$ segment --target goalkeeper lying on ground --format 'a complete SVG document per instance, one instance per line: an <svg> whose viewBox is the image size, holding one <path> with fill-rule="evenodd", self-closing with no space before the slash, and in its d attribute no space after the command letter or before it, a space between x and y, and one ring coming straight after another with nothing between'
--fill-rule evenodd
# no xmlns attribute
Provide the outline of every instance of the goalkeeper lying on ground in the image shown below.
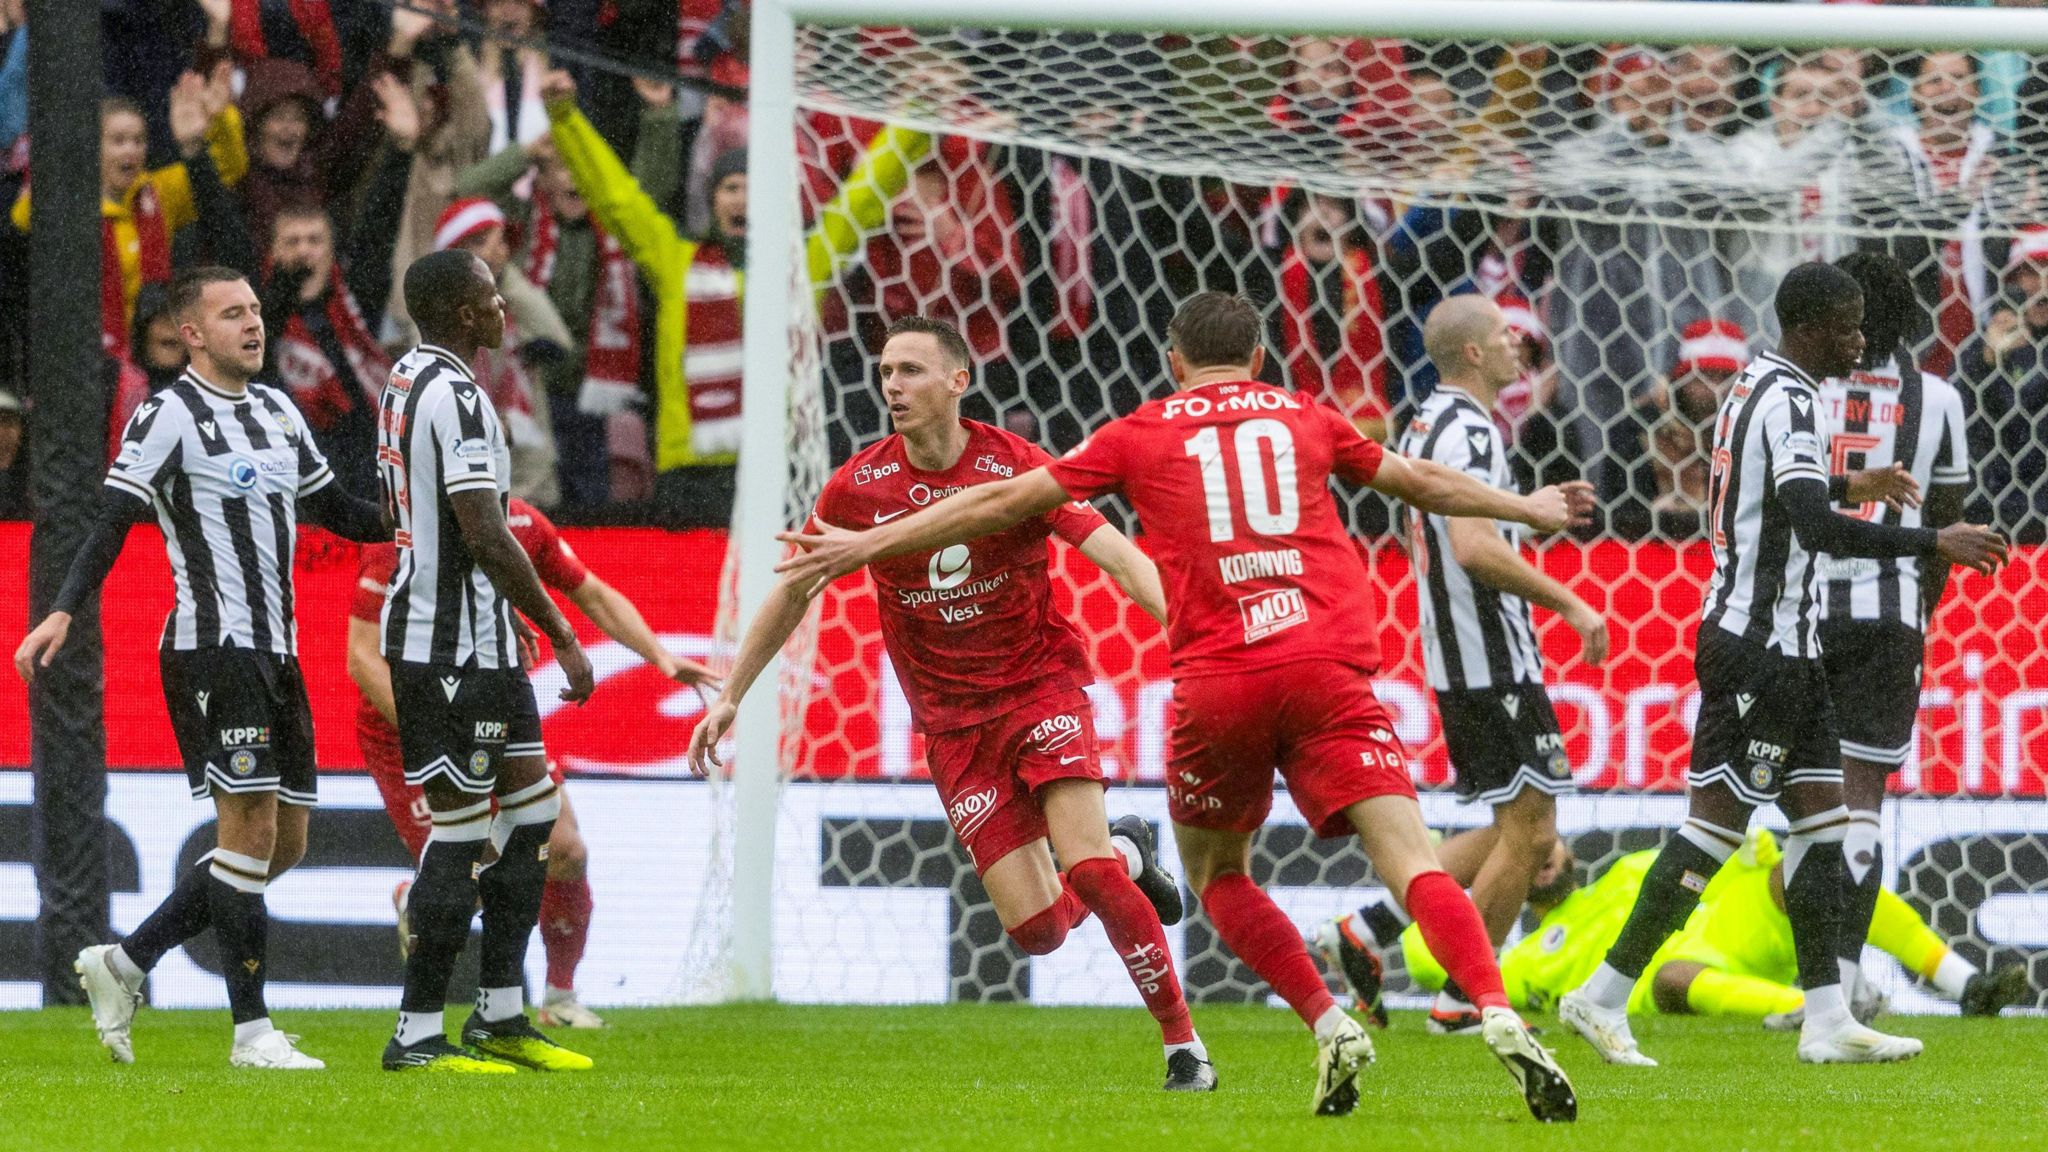
<svg viewBox="0 0 2048 1152"><path fill-rule="evenodd" d="M1782 1018L1801 1009L1791 927L1784 909L1779 847L1769 832L1757 831L1711 881L1691 919L1657 953L1634 990L1629 1011ZM1626 920L1655 851L1638 852L1621 858L1590 887L1580 887L1570 854L1560 842L1549 865L1537 876L1528 900L1541 923L1503 955L1501 968L1509 998L1520 1008L1542 1010L1582 982L1604 957ZM1990 1015L2030 994L2023 970L2014 967L1984 974L1952 951L1902 899L1884 890L1872 921L1868 941L1959 1003L1964 1015ZM1409 974L1421 987L1440 989L1446 975L1411 924L1401 938ZM1874 1014L1883 1004L1876 995L1857 990L1858 1014Z"/></svg>

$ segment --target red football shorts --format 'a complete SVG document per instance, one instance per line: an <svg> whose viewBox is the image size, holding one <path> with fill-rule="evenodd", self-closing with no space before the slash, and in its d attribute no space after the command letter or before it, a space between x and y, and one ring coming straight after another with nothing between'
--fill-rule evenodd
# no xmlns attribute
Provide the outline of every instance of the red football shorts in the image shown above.
<svg viewBox="0 0 2048 1152"><path fill-rule="evenodd" d="M1012 851L1049 835L1044 813L1033 792L1048 782L1065 779L1103 780L1097 753L1092 710L1084 692L1074 689L1042 697L983 724L928 736L925 756L954 832L969 852L979 874Z"/></svg>
<svg viewBox="0 0 2048 1152"><path fill-rule="evenodd" d="M1368 673L1335 661L1302 661L1238 675L1203 676L1177 681L1173 695L1167 777L1170 819L1195 828L1248 832L1258 829L1270 812L1276 767L1296 805L1319 837L1350 835L1345 807L1380 795L1415 795L1403 748L1387 714L1373 694Z"/></svg>
<svg viewBox="0 0 2048 1152"><path fill-rule="evenodd" d="M358 717L356 730L366 769L376 786L395 830L415 861L421 856L432 828L431 809L420 787L407 783L397 732L379 718L374 723ZM548 763L549 776L559 787L564 781L564 771L552 758Z"/></svg>

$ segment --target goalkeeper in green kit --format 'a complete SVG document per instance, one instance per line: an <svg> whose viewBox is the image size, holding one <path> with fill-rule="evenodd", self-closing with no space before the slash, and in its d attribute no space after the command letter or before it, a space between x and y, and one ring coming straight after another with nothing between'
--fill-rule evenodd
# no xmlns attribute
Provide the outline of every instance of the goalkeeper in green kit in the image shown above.
<svg viewBox="0 0 2048 1152"><path fill-rule="evenodd" d="M1711 882L1687 924L1661 947L1634 989L1628 1011L1760 1018L1770 1027L1796 1028L1802 1009L1790 923L1785 912L1779 847L1769 832L1756 831ZM1528 903L1541 922L1502 956L1501 968L1507 994L1517 1008L1542 1011L1582 983L1603 959L1626 921L1655 851L1636 852L1618 859L1593 885L1580 887L1571 854L1560 844L1532 886ZM1909 905L1890 891L1881 891L1868 941L1960 1005L1963 1015L1991 1015L2031 994L2023 970L2014 967L1983 973L1954 952ZM1411 924L1401 937L1407 969L1415 983L1432 991L1443 985L1445 974ZM1858 1015L1875 1015L1884 1000L1865 989L1850 990Z"/></svg>

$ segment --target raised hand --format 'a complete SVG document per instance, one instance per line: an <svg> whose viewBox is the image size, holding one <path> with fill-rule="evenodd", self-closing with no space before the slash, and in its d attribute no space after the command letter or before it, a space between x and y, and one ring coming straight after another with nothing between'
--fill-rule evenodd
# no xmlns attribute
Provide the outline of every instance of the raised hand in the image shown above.
<svg viewBox="0 0 2048 1152"><path fill-rule="evenodd" d="M673 103L675 96L675 85L635 75L631 79L632 86L648 108L664 108Z"/></svg>
<svg viewBox="0 0 2048 1152"><path fill-rule="evenodd" d="M543 100L550 103L558 101L574 101L577 94L576 82L570 73L561 69L552 69L543 76L540 89Z"/></svg>
<svg viewBox="0 0 2048 1152"><path fill-rule="evenodd" d="M387 132L392 143L402 151L409 152L416 147L423 129L423 118L410 86L389 72L380 72L372 80L373 92L378 102L378 118Z"/></svg>
<svg viewBox="0 0 2048 1152"><path fill-rule="evenodd" d="M181 153L188 157L195 155L204 143L206 130L212 121L207 109L206 81L196 73L188 71L174 84L169 93L169 127Z"/></svg>
<svg viewBox="0 0 2048 1152"><path fill-rule="evenodd" d="M418 43L441 31L442 25L438 17L453 17L453 5L447 0L410 0L413 8L393 7L392 13L390 54L401 58L408 56Z"/></svg>
<svg viewBox="0 0 2048 1152"><path fill-rule="evenodd" d="M206 79L202 92L203 103L210 125L234 100L233 81L233 66L228 60L220 60Z"/></svg>

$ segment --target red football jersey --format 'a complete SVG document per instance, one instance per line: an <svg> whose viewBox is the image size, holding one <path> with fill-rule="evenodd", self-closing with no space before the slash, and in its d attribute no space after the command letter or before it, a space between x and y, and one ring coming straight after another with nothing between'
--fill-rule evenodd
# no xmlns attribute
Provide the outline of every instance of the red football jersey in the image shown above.
<svg viewBox="0 0 2048 1152"><path fill-rule="evenodd" d="M566 594L581 586L590 573L544 513L516 497L510 501L506 521L516 541L527 554L544 586ZM397 548L391 543L368 544L361 549L357 587L351 601L351 617L378 624L397 563ZM389 727L359 691L359 722Z"/></svg>
<svg viewBox="0 0 2048 1152"><path fill-rule="evenodd" d="M1171 668L1176 678L1250 671L1305 659L1335 659L1373 673L1380 663L1367 572L1325 484L1331 475L1362 485L1375 477L1384 452L1335 411L1262 383L1240 382L1207 385L1150 402L1103 427L1049 470L1069 495L1082 499L1119 491L1132 502L1166 589Z"/></svg>
<svg viewBox="0 0 2048 1152"><path fill-rule="evenodd" d="M1107 521L1091 507L1077 502L966 544L893 558L868 566L875 584L883 640L916 722L925 732L943 732L986 722L1049 693L1086 687L1093 679L1080 635L1055 607L1048 572L1050 534L1077 546ZM885 523L967 487L1012 477L1052 462L1047 453L1018 436L978 422L961 421L970 433L967 447L951 470L927 473L910 464L901 436L892 435L854 456L831 477L820 496L815 515L822 522L857 531Z"/></svg>

